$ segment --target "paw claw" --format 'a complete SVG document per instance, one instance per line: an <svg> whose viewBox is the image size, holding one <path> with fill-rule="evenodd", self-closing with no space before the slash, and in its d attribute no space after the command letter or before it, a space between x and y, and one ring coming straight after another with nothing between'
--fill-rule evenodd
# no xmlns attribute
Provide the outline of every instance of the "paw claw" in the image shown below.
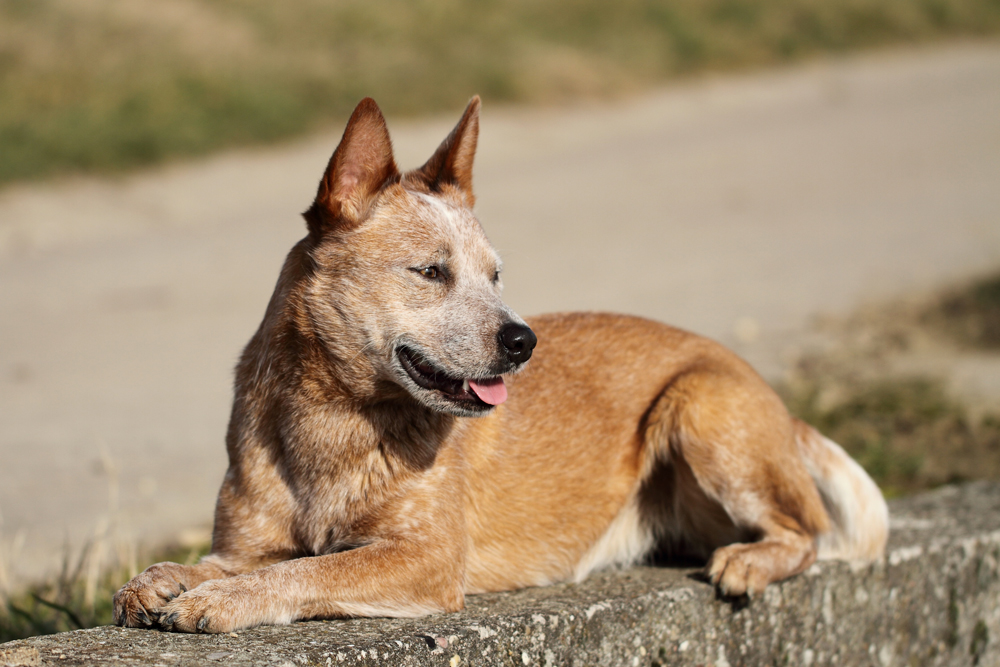
<svg viewBox="0 0 1000 667"><path fill-rule="evenodd" d="M196 627L199 632L204 631L207 626L209 622L209 618L207 616L203 616L198 622Z"/></svg>
<svg viewBox="0 0 1000 667"><path fill-rule="evenodd" d="M124 627L150 627L158 624L162 626L166 625L164 606L188 589L181 581L187 568L177 564L164 562L151 566L128 582L115 594L113 602L115 624Z"/></svg>

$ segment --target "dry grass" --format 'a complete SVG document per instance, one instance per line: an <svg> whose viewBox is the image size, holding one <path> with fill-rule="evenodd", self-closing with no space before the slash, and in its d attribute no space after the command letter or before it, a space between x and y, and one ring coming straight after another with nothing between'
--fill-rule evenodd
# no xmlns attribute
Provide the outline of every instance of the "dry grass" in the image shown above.
<svg viewBox="0 0 1000 667"><path fill-rule="evenodd" d="M940 380L924 377L885 378L873 381L826 376L821 379L814 376L811 380L781 387L781 391L790 410L838 443L865 468L889 497L907 494L950 483L981 479L1000 479L1000 414L987 414L974 418L958 403L947 395Z"/></svg>
<svg viewBox="0 0 1000 667"><path fill-rule="evenodd" d="M0 514L0 643L18 638L110 624L112 620L112 596L126 581L153 563L168 560L185 563L193 563L208 551L210 544L200 536L190 544L176 544L149 552L121 533L119 523L119 468L106 448L101 446L102 464L107 475L108 509L98 520L92 537L77 550L68 545L64 548L60 573L26 587L16 582L16 571L25 537L22 530L7 540Z"/></svg>
<svg viewBox="0 0 1000 667"><path fill-rule="evenodd" d="M1000 351L1000 272L978 280L969 285L948 291L924 309L920 316L922 324L930 327L949 337L962 346Z"/></svg>
<svg viewBox="0 0 1000 667"><path fill-rule="evenodd" d="M208 551L208 544L190 547L172 546L144 554L133 542L116 540L106 523L102 532L76 552L66 547L61 572L27 588L0 588L0 643L20 638L110 624L112 620L112 596L125 582L153 563L167 560L191 564ZM0 572L7 565L0 558Z"/></svg>
<svg viewBox="0 0 1000 667"><path fill-rule="evenodd" d="M811 423L839 443L864 466L889 496L909 493L952 482L976 479L1000 479L1000 411L990 404L971 410L945 390L947 378L901 371L908 357L931 354L945 362L937 365L946 370L958 355L977 354L981 360L1000 352L1000 272L920 299L864 309L836 327L835 343L830 349L803 355L788 382L779 388L792 412Z"/></svg>
<svg viewBox="0 0 1000 667"><path fill-rule="evenodd" d="M475 91L490 101L549 103L578 98L620 95L680 74L715 68L741 68L780 62L818 53L961 36L994 35L1000 30L999 0L555 0L542 3L525 0L381 0L293 0L281 3L253 0L3 0L0 11L0 182L74 171L112 171L236 145L275 141L343 118L362 95L372 95L393 113L419 113L460 106Z"/></svg>

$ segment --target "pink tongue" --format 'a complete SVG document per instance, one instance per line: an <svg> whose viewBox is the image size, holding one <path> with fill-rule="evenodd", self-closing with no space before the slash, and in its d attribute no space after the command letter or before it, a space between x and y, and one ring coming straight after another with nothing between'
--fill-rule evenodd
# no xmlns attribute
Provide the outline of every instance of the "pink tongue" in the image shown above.
<svg viewBox="0 0 1000 667"><path fill-rule="evenodd" d="M469 379L469 386L479 398L486 403L492 405L499 405L507 399L507 390L503 380L500 376L494 379L479 381Z"/></svg>

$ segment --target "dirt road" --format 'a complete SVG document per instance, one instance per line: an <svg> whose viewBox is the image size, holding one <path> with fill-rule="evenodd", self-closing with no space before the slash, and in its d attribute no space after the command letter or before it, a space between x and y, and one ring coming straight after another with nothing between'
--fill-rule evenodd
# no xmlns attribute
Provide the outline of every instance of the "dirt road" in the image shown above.
<svg viewBox="0 0 1000 667"><path fill-rule="evenodd" d="M486 108L476 173L480 220L504 257L507 301L524 314L560 309L610 309L660 318L733 344L771 377L813 317L973 274L1000 265L1000 45L971 45L807 65L787 71L686 83L624 103L547 111ZM284 254L305 229L297 214L306 207L339 132L278 149L232 154L114 181L82 181L14 188L0 194L0 542L8 573L21 580L57 565L65 539L77 545L113 517L125 537L150 543L171 539L184 529L208 525L225 462L223 436L229 409L231 369L241 348L258 324ZM461 110L450 118L419 122L390 121L402 166L415 166L428 156Z"/></svg>

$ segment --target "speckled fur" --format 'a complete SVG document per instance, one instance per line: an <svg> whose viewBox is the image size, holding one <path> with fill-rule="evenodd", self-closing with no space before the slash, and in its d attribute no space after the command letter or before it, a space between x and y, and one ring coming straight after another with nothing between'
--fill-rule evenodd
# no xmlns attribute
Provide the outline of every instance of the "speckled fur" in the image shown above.
<svg viewBox="0 0 1000 667"><path fill-rule="evenodd" d="M523 371L502 354L497 330L506 323L524 323L500 300L499 259L473 214L472 165L478 133L479 101L475 97L455 129L425 166L404 175L397 170L384 120L375 103L366 99L356 109L305 216L310 234L291 250L259 329L239 361L227 446L230 464L219 494L211 554L194 566L158 563L131 580L114 597L116 623L193 632L221 632L312 617L409 616L462 609L465 593L504 590L586 577L592 569L639 561L655 550L706 557L708 576L726 594L758 593L771 582L799 573L815 560L819 543L829 556L870 558L881 555L886 537L885 505L873 484L843 452L788 414L778 398L746 363L710 340L648 320L608 314L558 314L528 320L540 343ZM504 374L509 400L479 418L414 382L398 360L402 345L456 377L479 378ZM440 268L432 280L420 272L427 267Z"/></svg>

